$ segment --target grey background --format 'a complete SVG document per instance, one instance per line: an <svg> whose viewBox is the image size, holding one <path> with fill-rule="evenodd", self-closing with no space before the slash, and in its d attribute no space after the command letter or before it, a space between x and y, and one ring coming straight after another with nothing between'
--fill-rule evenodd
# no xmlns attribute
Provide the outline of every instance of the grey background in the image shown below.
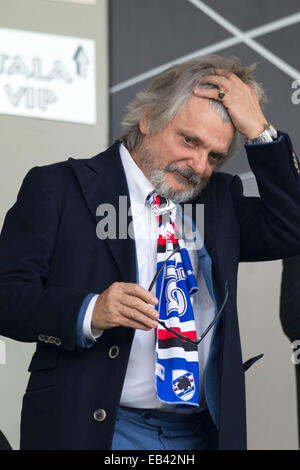
<svg viewBox="0 0 300 470"><path fill-rule="evenodd" d="M110 7L110 81L111 87L131 78L217 42L232 37L231 33L193 5L187 0L110 0ZM257 62L256 80L263 84L269 99L264 111L267 118L278 128L289 133L296 149L300 147L299 125L300 121L300 105L294 105L291 101L292 90L291 85L294 79L278 68L244 43L215 52L222 55L239 57L245 65ZM282 18L300 11L299 0L225 0L210 0L205 3L242 31L246 31ZM300 69L300 55L296 48L300 41L300 22L260 36L254 39L296 69ZM126 106L135 96L138 91L147 87L152 79L148 79L111 94L111 142L120 136L120 123L126 111ZM241 140L241 144L235 156L223 168L226 172L243 174L250 171Z"/></svg>

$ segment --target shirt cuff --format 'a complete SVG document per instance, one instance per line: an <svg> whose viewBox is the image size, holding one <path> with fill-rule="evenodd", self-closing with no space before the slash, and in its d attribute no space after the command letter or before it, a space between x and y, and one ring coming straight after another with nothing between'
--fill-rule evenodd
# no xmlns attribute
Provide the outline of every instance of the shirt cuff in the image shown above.
<svg viewBox="0 0 300 470"><path fill-rule="evenodd" d="M87 295L83 301L78 315L76 329L76 343L79 348L89 348L95 344L97 337L101 336L103 330L97 330L91 329L91 319L93 311L94 306L98 296L98 294L91 293Z"/></svg>
<svg viewBox="0 0 300 470"><path fill-rule="evenodd" d="M103 330L92 328L91 323L93 310L97 299L100 295L94 295L90 300L87 308L86 311L83 323L83 332L85 339L88 339L92 341L96 341L96 339L100 337L103 332Z"/></svg>

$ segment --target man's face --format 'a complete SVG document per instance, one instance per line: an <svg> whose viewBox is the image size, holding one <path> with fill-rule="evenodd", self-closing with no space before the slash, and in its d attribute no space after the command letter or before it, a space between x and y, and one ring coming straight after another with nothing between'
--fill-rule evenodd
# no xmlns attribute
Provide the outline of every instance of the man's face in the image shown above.
<svg viewBox="0 0 300 470"><path fill-rule="evenodd" d="M234 136L234 126L229 122L224 123L221 118L211 106L208 99L192 96L184 107L177 114L170 123L159 132L153 135L149 134L146 128L146 117L140 122L140 129L144 136L141 145L131 153L133 158L160 195L181 202L194 198L206 184L215 168L226 158Z"/></svg>

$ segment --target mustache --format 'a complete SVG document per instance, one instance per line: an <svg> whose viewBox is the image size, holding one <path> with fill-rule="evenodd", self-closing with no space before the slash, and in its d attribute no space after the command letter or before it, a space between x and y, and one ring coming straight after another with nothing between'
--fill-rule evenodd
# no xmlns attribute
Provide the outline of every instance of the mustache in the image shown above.
<svg viewBox="0 0 300 470"><path fill-rule="evenodd" d="M170 163L165 169L165 171L172 172L176 172L187 179L190 183L196 186L201 185L202 181L199 175L192 170L191 170L187 168L183 168L173 163Z"/></svg>

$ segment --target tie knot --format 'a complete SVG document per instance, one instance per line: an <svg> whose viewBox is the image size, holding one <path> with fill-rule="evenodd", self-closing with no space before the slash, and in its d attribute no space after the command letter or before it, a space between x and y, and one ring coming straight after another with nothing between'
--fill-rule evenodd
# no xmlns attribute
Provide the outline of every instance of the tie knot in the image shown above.
<svg viewBox="0 0 300 470"><path fill-rule="evenodd" d="M170 213L170 216L175 218L176 212L176 206L174 202L164 197L160 196L154 190L149 193L149 194L146 199L150 205L153 212L156 216L160 216L164 214Z"/></svg>

